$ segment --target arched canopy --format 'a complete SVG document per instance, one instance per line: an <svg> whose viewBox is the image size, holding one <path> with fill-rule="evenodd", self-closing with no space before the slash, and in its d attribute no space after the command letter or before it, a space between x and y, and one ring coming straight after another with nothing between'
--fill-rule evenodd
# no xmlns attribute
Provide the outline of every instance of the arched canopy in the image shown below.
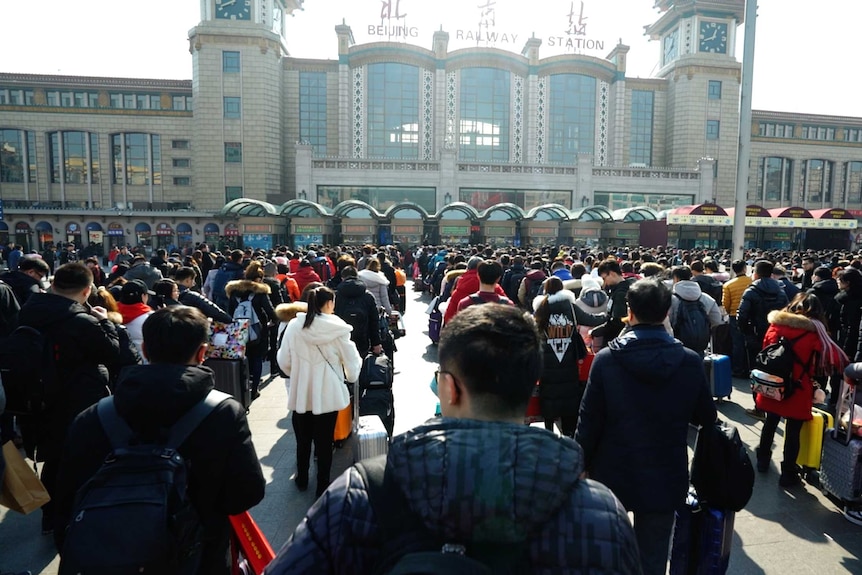
<svg viewBox="0 0 862 575"><path fill-rule="evenodd" d="M139 222L135 227L135 233L147 233L147 234L151 233L151 229L150 225L145 222Z"/></svg>
<svg viewBox="0 0 862 575"><path fill-rule="evenodd" d="M454 202L445 206L438 211L436 215L437 219L444 219L444 214L455 212L465 217L462 218L448 218L451 219L464 219L475 220L480 218L479 214L474 207L464 202Z"/></svg>
<svg viewBox="0 0 862 575"><path fill-rule="evenodd" d="M420 218L426 221L430 217L427 211L419 204L412 202L399 202L391 206L385 211L384 216L390 219L396 216L400 212L418 212ZM400 217L415 219L412 215L404 215Z"/></svg>
<svg viewBox="0 0 862 575"><path fill-rule="evenodd" d="M219 228L218 224L214 223L209 223L204 226L204 235L219 235Z"/></svg>
<svg viewBox="0 0 862 575"><path fill-rule="evenodd" d="M230 202L223 207L220 213L222 215L257 216L257 217L266 216L273 216L277 215L276 208L270 203L249 198L239 198Z"/></svg>
<svg viewBox="0 0 862 575"><path fill-rule="evenodd" d="M91 222L86 224L85 230L89 232L90 231L103 231L103 229L100 223L96 222Z"/></svg>
<svg viewBox="0 0 862 575"><path fill-rule="evenodd" d="M479 216L480 219L487 220L497 220L495 221L507 220L511 221L524 219L526 215L522 208L512 203L501 203L492 206L483 211Z"/></svg>
<svg viewBox="0 0 862 575"><path fill-rule="evenodd" d="M4 231L8 232L9 228L8 229L8 224L5 223L7 222L0 221L0 231Z"/></svg>
<svg viewBox="0 0 862 575"><path fill-rule="evenodd" d="M801 219L808 219L814 217L810 211L801 207L783 207L779 208L768 209L771 216L775 218Z"/></svg>
<svg viewBox="0 0 862 575"><path fill-rule="evenodd" d="M378 212L374 207L367 203L360 200L352 199L340 203L334 207L333 213L336 217L347 218L352 218L364 217L376 219L382 219L383 215Z"/></svg>
<svg viewBox="0 0 862 575"><path fill-rule="evenodd" d="M556 221L563 220L567 220L571 218L571 212L563 206L558 204L545 204L532 208L527 214L527 218L531 219L552 220Z"/></svg>
<svg viewBox="0 0 862 575"><path fill-rule="evenodd" d="M855 229L857 225L856 217L851 215L847 210L836 208L829 208L825 209L811 210L811 213L815 220L817 220L816 227L821 228L832 228Z"/></svg>
<svg viewBox="0 0 862 575"><path fill-rule="evenodd" d="M277 210L280 215L290 217L319 217L330 216L333 214L327 208L313 201L300 199L293 199L281 205Z"/></svg>
<svg viewBox="0 0 862 575"><path fill-rule="evenodd" d="M630 222L653 221L659 219L657 212L650 208L643 206L628 208L613 211L612 215L615 221L622 222Z"/></svg>
<svg viewBox="0 0 862 575"><path fill-rule="evenodd" d="M570 219L581 222L597 221L598 222L613 222L613 217L609 210L604 206L588 206L572 212Z"/></svg>
<svg viewBox="0 0 862 575"><path fill-rule="evenodd" d="M668 213L667 220L667 224L686 225L732 226L732 219L722 207L714 204L701 204L695 205L678 207L672 210Z"/></svg>
<svg viewBox="0 0 862 575"><path fill-rule="evenodd" d="M192 235L192 230L191 226L187 223L179 223L176 228L176 233L179 235Z"/></svg>
<svg viewBox="0 0 862 575"><path fill-rule="evenodd" d="M35 232L53 232L53 225L50 223L45 221L41 221L35 224Z"/></svg>

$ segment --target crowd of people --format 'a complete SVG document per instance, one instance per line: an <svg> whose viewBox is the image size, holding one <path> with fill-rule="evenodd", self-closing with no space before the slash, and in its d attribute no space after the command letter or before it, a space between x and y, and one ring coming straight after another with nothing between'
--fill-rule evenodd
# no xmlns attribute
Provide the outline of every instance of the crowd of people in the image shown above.
<svg viewBox="0 0 862 575"><path fill-rule="evenodd" d="M42 509L42 533L53 533L61 551L77 490L94 474L110 448L96 418L95 403L112 394L121 417L141 436L155 437L213 389L212 372L202 367L210 321L231 322L237 307L248 300L265 331L246 348L252 400L259 395L264 363L289 379L288 402L296 443L296 488L308 489L312 451L317 459L315 493L320 498L266 572L273 574L328 571L365 574L402 561L406 550L427 551L444 544L465 546L484 562L572 572L665 573L674 517L688 493L687 426L711 424L717 416L702 360L709 351L729 355L734 376L747 378L759 350L783 337L794 340L794 376L803 386L789 402L778 402L757 394L749 415L764 421L756 469L769 472L774 435L782 417L786 420L779 485L790 489L801 482L796 462L800 429L819 400L834 409L844 365L862 358L862 260L854 254L747 250L745 259L731 260L728 251L645 248L603 251L556 246L543 248L422 246L404 252L394 246L212 251L203 243L180 254L158 249L150 260L120 247L106 272L97 260L68 261L53 269L38 255L19 255L0 276L1 337L21 326L36 328L54 343L57 380L37 421L3 415L0 442L12 440L42 465L41 478L53 500ZM429 290L443 319L434 384L442 416L392 439L384 473L376 475L360 464L331 482L333 439L339 413L351 404L346 382L355 382L366 353L389 353L381 326L405 313L408 277L417 291ZM242 406L233 401L222 404L220 430L201 428L179 450L202 470L188 479L192 499L204 512L205 544L199 573L228 573L227 515L248 509L263 499L264 483ZM545 430L522 425L529 400L537 393ZM379 500L382 489L410 510L396 521ZM848 507L844 516L862 524L862 513ZM580 368L584 361L593 361L587 378Z"/></svg>

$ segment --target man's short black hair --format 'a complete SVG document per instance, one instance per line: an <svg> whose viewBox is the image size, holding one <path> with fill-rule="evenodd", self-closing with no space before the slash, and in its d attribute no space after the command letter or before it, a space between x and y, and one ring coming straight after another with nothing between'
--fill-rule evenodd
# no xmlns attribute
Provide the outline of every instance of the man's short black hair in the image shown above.
<svg viewBox="0 0 862 575"><path fill-rule="evenodd" d="M489 285L494 284L502 277L503 273L502 267L499 262L491 260L483 260L478 264L477 271L478 276L481 283Z"/></svg>
<svg viewBox="0 0 862 575"><path fill-rule="evenodd" d="M759 278L766 278L771 277L774 269L773 263L767 260L757 260L754 265L755 274Z"/></svg>
<svg viewBox="0 0 862 575"><path fill-rule="evenodd" d="M191 279L196 277L195 270L191 267L182 267L175 272L175 281L180 282L184 281L187 279Z"/></svg>
<svg viewBox="0 0 862 575"><path fill-rule="evenodd" d="M18 270L24 272L30 270L35 270L44 275L50 274L50 269L47 263L43 259L34 257L20 259Z"/></svg>
<svg viewBox="0 0 862 575"><path fill-rule="evenodd" d="M93 281L93 276L91 270L84 264L80 262L70 262L59 267L55 272L52 285L55 291L63 293L68 293L79 292L92 285Z"/></svg>
<svg viewBox="0 0 862 575"><path fill-rule="evenodd" d="M672 271L672 277L680 281L684 281L691 280L693 275L691 269L687 266L675 266Z"/></svg>
<svg viewBox="0 0 862 575"><path fill-rule="evenodd" d="M514 306L491 303L473 305L455 315L443 328L438 350L439 362L442 370L452 373L457 381L469 389L471 400L478 410L488 415L507 418L524 413L532 391L542 372L542 353L541 340L533 318Z"/></svg>
<svg viewBox="0 0 862 575"><path fill-rule="evenodd" d="M598 265L597 272L600 276L605 273L610 273L612 272L618 275L622 275L621 268L619 264L616 260L612 259L605 259Z"/></svg>
<svg viewBox="0 0 862 575"><path fill-rule="evenodd" d="M358 273L356 269L353 265L345 265L341 270L341 278L343 279L354 278L358 277Z"/></svg>
<svg viewBox="0 0 862 575"><path fill-rule="evenodd" d="M661 324L667 315L671 305L672 292L664 283L656 279L643 279L632 283L627 292L627 298L630 311L640 323L649 324Z"/></svg>
<svg viewBox="0 0 862 575"><path fill-rule="evenodd" d="M732 262L731 267L734 273L739 274L744 273L746 269L746 262L742 260L738 259Z"/></svg>
<svg viewBox="0 0 862 575"><path fill-rule="evenodd" d="M818 278L822 280L827 280L832 278L832 271L828 267L824 266L820 266L815 269L813 275Z"/></svg>
<svg viewBox="0 0 862 575"><path fill-rule="evenodd" d="M186 365L203 343L207 342L209 338L209 323L207 317L196 308L185 306L172 306L157 310L147 318L142 327L145 354L151 363Z"/></svg>

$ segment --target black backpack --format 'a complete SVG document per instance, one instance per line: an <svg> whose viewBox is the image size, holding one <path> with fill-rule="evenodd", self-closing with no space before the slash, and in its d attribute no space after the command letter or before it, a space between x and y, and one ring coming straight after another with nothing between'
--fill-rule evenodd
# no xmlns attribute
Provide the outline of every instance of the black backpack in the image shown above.
<svg viewBox="0 0 862 575"><path fill-rule="evenodd" d="M368 324L369 320L367 307L362 297L357 298L336 298L337 304L336 314L353 328L351 335L351 340L355 342L363 342L368 339Z"/></svg>
<svg viewBox="0 0 862 575"><path fill-rule="evenodd" d="M30 326L19 326L8 336L0 341L0 376L7 400L6 412L18 415L37 414L45 408L45 403L50 400L58 391L59 380L57 370L57 363L60 358L60 347L42 332Z"/></svg>
<svg viewBox="0 0 862 575"><path fill-rule="evenodd" d="M713 508L737 511L743 509L752 496L755 476L751 461L736 427L718 421L712 424L702 426L697 437L691 469L691 482L700 498Z"/></svg>
<svg viewBox="0 0 862 575"><path fill-rule="evenodd" d="M175 575L197 572L202 544L202 525L187 493L188 464L177 450L191 433L216 407L231 396L212 389L207 396L193 407L171 427L168 441L163 445L137 442L134 432L116 411L113 397L103 398L97 405L97 413L102 426L112 445L112 450L99 469L77 492L61 556L60 574L95 573L129 574L148 573Z"/></svg>
<svg viewBox="0 0 862 575"><path fill-rule="evenodd" d="M522 303L524 308L532 312L533 311L533 301L541 292L544 282L544 278L542 281L532 280L528 277L524 277L523 281L526 282L525 291L525 297L526 301Z"/></svg>
<svg viewBox="0 0 862 575"><path fill-rule="evenodd" d="M679 302L674 323L672 327L675 338L682 342L685 347L701 354L706 350L710 339L710 325L707 314L699 299L692 301L681 298L678 294L674 293Z"/></svg>
<svg viewBox="0 0 862 575"><path fill-rule="evenodd" d="M501 283L500 281L501 286L509 299L514 302L519 301L517 296L519 287L526 274L526 270L522 268L516 269L510 268L505 271Z"/></svg>
<svg viewBox="0 0 862 575"><path fill-rule="evenodd" d="M419 517L409 511L409 507L386 464L386 454L358 462L356 467L367 489L369 501L381 533L382 546L372 572L390 575L425 575L432 574L461 575L522 574L531 572L531 567L527 542L515 543L476 543L469 541L453 541L430 532L422 523Z"/></svg>
<svg viewBox="0 0 862 575"><path fill-rule="evenodd" d="M793 346L796 342L807 334L804 334L792 340L782 335L775 343L765 346L755 357L753 370L758 370L781 379L779 383L783 385L783 391L780 399L788 399L802 384L793 377L793 366L798 363L806 367L813 361L813 353L807 364L802 364L793 350Z"/></svg>

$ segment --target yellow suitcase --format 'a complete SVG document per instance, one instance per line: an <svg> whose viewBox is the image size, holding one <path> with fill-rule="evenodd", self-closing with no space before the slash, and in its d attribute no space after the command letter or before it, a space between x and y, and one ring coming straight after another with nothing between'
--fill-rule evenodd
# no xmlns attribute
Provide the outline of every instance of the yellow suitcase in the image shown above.
<svg viewBox="0 0 862 575"><path fill-rule="evenodd" d="M807 469L819 470L821 460L824 436L825 430L834 427L832 414L812 406L812 419L803 424L800 435L800 450L797 460L797 464Z"/></svg>

